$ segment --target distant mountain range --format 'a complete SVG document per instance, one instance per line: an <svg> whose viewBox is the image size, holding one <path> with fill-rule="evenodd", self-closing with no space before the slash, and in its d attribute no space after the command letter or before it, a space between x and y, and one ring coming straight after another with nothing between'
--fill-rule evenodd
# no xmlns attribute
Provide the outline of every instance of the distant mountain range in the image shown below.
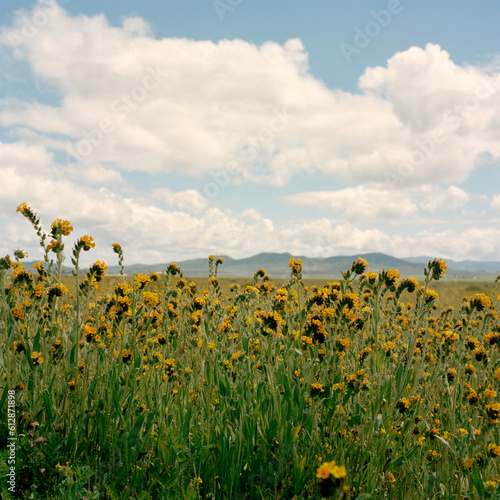
<svg viewBox="0 0 500 500"><path fill-rule="evenodd" d="M303 277L340 277L340 273L347 270L359 256L367 260L370 270L377 272L382 269L397 269L404 276L422 276L424 267L433 257L412 257L401 259L382 253L370 253L345 256L336 256L325 258L313 258L301 256L294 256L288 253L261 253L251 257L236 259L224 255L225 263L219 267L219 277L252 277L257 270L264 268L271 277L285 277L290 274L289 259L293 257L302 259ZM447 260L448 267L447 278L455 278L494 277L500 274L500 262L460 261ZM184 261L176 261L185 276L192 277L208 277L208 258L197 258ZM134 264L125 266L125 272L129 275L136 273L157 272L164 272L170 262L158 264ZM120 270L119 266L109 266L108 274L119 274ZM28 269L32 267L32 263L27 262L23 263ZM69 268L64 267L62 272L71 273Z"/></svg>
<svg viewBox="0 0 500 500"><path fill-rule="evenodd" d="M334 256L326 258L313 258L301 256L294 256L289 253L261 253L251 257L236 259L224 255L225 262L219 268L219 276L232 277L251 277L259 269L264 268L271 277L284 277L290 275L289 259L293 257L302 259L304 277L339 277L341 272L347 270L358 257L366 259L370 269L377 272L382 269L397 269L404 276L422 276L424 267L433 257L415 257L400 259L381 253L370 253L345 256ZM455 261L447 260L448 268L447 276L454 278L467 278L496 276L500 274L500 262ZM185 276L203 277L208 275L208 267L207 258L199 258L183 261L176 261ZM126 266L125 270L129 274L140 272L163 272L169 264L139 265L141 264ZM119 268L111 265L110 272L119 272Z"/></svg>

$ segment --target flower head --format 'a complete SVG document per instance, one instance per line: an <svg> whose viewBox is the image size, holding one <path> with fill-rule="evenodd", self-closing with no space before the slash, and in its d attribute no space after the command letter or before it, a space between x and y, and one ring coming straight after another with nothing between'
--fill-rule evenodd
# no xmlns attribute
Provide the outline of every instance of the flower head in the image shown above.
<svg viewBox="0 0 500 500"><path fill-rule="evenodd" d="M351 271L358 275L360 275L364 273L368 268L369 267L367 261L363 258L359 257L356 261L354 261L351 267Z"/></svg>
<svg viewBox="0 0 500 500"><path fill-rule="evenodd" d="M132 351L129 349L123 349L122 354L122 361L125 363L131 360L132 356Z"/></svg>
<svg viewBox="0 0 500 500"><path fill-rule="evenodd" d="M29 206L24 202L18 206L15 212L19 212L27 218L28 218L33 225L37 226L39 222L39 218L37 216Z"/></svg>
<svg viewBox="0 0 500 500"><path fill-rule="evenodd" d="M88 251L92 248L95 248L95 242L92 236L89 236L85 235L78 240L76 245L78 248L82 248L84 251Z"/></svg>
<svg viewBox="0 0 500 500"><path fill-rule="evenodd" d="M317 469L316 476L318 478L320 491L323 497L330 497L344 484L347 474L346 467L337 465L334 460L330 462L325 462Z"/></svg>
<svg viewBox="0 0 500 500"><path fill-rule="evenodd" d="M41 352L33 352L31 355L32 364L35 366L37 366L43 363L44 360Z"/></svg>
<svg viewBox="0 0 500 500"><path fill-rule="evenodd" d="M431 274L431 278L435 280L439 280L440 278L445 276L447 269L447 263L441 259L435 259L431 262L430 259L426 270L424 270L425 275Z"/></svg>
<svg viewBox="0 0 500 500"><path fill-rule="evenodd" d="M51 236L55 239L61 235L68 236L74 228L69 221L61 219L56 219L51 225Z"/></svg>

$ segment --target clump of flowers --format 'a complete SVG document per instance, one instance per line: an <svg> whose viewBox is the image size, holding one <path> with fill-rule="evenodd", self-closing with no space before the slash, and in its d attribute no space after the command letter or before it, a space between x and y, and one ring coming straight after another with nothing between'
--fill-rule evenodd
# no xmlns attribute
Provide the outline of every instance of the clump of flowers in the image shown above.
<svg viewBox="0 0 500 500"><path fill-rule="evenodd" d="M129 362L131 360L132 356L132 351L129 349L123 349L122 352L122 361L125 363Z"/></svg>
<svg viewBox="0 0 500 500"><path fill-rule="evenodd" d="M351 271L356 274L358 275L362 275L369 267L367 261L363 258L359 257L356 261L354 261L351 267Z"/></svg>
<svg viewBox="0 0 500 500"><path fill-rule="evenodd" d="M323 497L331 497L341 489L345 483L347 475L346 467L337 465L335 461L325 462L317 469L316 476L318 479L318 484L320 492Z"/></svg>
<svg viewBox="0 0 500 500"><path fill-rule="evenodd" d="M302 260L300 259L290 258L289 262L289 266L291 270L291 276L301 280L302 276Z"/></svg>
<svg viewBox="0 0 500 500"><path fill-rule="evenodd" d="M426 277L429 276L434 280L439 280L440 278L445 276L447 269L447 263L441 259L434 259L433 261L429 260L428 266L424 270L424 274Z"/></svg>
<svg viewBox="0 0 500 500"><path fill-rule="evenodd" d="M320 395L325 392L324 391L323 384L319 383L315 383L311 384L311 394L312 396L316 396Z"/></svg>
<svg viewBox="0 0 500 500"><path fill-rule="evenodd" d="M41 352L33 352L31 355L31 362L33 366L37 366L42 364L44 360L44 359Z"/></svg>

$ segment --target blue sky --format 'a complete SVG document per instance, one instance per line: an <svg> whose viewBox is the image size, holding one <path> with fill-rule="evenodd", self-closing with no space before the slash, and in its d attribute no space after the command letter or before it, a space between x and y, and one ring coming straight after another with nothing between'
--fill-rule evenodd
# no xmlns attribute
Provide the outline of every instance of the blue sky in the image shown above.
<svg viewBox="0 0 500 500"><path fill-rule="evenodd" d="M314 257L380 251L400 257L425 255L456 259L500 260L500 39L497 34L500 17L498 2L388 0L365 3L348 1L258 0L105 2L68 0L57 3L50 0L0 4L0 175L0 253L23 247L36 259L40 251L31 228L14 209L26 201L41 217L47 228L55 217L70 219L76 236L92 233L97 243L94 258L112 259L110 243L121 242L128 262L166 262L217 253L243 258L263 251L287 252Z"/></svg>

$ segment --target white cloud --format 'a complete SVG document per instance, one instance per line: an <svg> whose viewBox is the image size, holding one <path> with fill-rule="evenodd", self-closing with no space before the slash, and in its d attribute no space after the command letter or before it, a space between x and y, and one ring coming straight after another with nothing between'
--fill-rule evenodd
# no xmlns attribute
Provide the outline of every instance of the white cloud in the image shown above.
<svg viewBox="0 0 500 500"><path fill-rule="evenodd" d="M53 155L44 148L45 147L23 141L11 143L0 143L0 171L3 177L7 178L9 169L24 174L29 174L34 172L42 175L54 172L53 161Z"/></svg>
<svg viewBox="0 0 500 500"><path fill-rule="evenodd" d="M84 256L87 261L103 259L111 263L115 261L110 244L117 241L121 243L125 251L126 262L166 262L204 256L209 253L224 254L239 258L263 252L288 252L313 258L377 251L399 256L431 254L456 259L470 258L495 260L500 253L500 230L486 226L471 229L456 227L442 231L417 230L408 235L395 234L391 231L376 228L364 229L353 223L336 223L326 218L313 220L291 221L275 224L253 208L240 213L208 207L197 215L176 209L166 210L154 205L154 199L121 197L107 189L72 185L66 180L52 182L37 178L36 182L29 184L27 176L12 174L9 184L0 186L1 213L9 215L21 200L28 202L40 217L45 228L49 228L51 221L60 217L71 221L76 230L67 241L68 254L73 240L84 234L93 234L97 243L96 250ZM28 250L32 259L41 258L41 253L36 234L20 214L13 214L4 226L0 240L0 252L5 255L18 247ZM169 192L175 204L185 196L187 192Z"/></svg>
<svg viewBox="0 0 500 500"><path fill-rule="evenodd" d="M163 201L168 206L192 213L197 214L207 209L209 205L209 200L197 191L193 189L189 189L179 192L175 192L168 188L158 188L153 191L153 197Z"/></svg>
<svg viewBox="0 0 500 500"><path fill-rule="evenodd" d="M297 206L313 206L325 210L344 214L348 219L359 221L382 218L393 219L406 218L416 213L417 207L408 192L388 189L379 189L361 185L353 188L347 188L336 191L315 191L298 193L284 197L284 201Z"/></svg>
<svg viewBox="0 0 500 500"><path fill-rule="evenodd" d="M298 206L310 206L337 213L341 213L350 220L361 222L365 220L385 219L397 222L402 220L415 219L418 214L419 207L426 211L433 213L446 210L455 210L463 207L472 198L465 191L455 186L450 186L445 189L432 186L422 186L411 188L399 188L388 189L380 185L360 185L355 187L332 191L317 191L303 192L283 197L283 201Z"/></svg>
<svg viewBox="0 0 500 500"><path fill-rule="evenodd" d="M463 207L471 199L470 195L463 190L455 186L449 186L446 190L434 188L424 190L423 197L423 201L419 203L421 208L429 212L435 213L439 211L454 210Z"/></svg>
<svg viewBox="0 0 500 500"><path fill-rule="evenodd" d="M16 58L29 64L36 80L53 88L59 100L23 100L21 95L0 100L0 125L5 127L12 142L0 144L0 174L6 181L0 185L0 251L7 253L20 246L35 254L41 252L34 232L14 209L24 200L38 212L47 228L53 218L68 218L75 227L75 237L91 232L98 242L97 258L114 259L109 245L117 240L124 245L126 262L164 262L215 253L241 257L264 251L289 252L316 257L374 251L404 255L433 254L456 258L499 259L499 231L487 226L471 230L462 226L438 232L416 230L414 235L400 235L378 228L361 228L362 220L417 221L419 209L435 214L444 209L460 210L472 197L453 184L466 178L483 152L494 160L500 157L500 77L497 68L459 67L440 46L413 47L392 57L385 67L368 69L360 79L360 95L329 89L308 72L308 55L300 40L290 40L282 45L270 41L260 46L241 40L197 41L185 39L155 39L143 18L125 18L120 26L112 27L104 16L70 16L51 0L45 0L31 10L22 11L12 25L2 28L0 40ZM230 181L285 185L295 176L319 173L323 179L332 176L355 185L335 192L316 190L288 196L284 201L299 206L313 206L340 213L347 221L340 224L328 218L286 221L279 224L254 208L223 210L210 203L217 195L209 187L229 185ZM174 191L159 185L148 193L126 181L125 171L207 177L206 189ZM47 22L26 33L27 22L45 11ZM500 199L497 195L491 202L491 211L500 213ZM55 168L65 155L70 168Z"/></svg>
<svg viewBox="0 0 500 500"><path fill-rule="evenodd" d="M64 136L58 148L80 155L84 168L89 161L114 163L121 169L154 172L181 172L188 175L200 175L226 169L229 164L243 179L283 186L296 173L318 171L353 182L386 181L388 176L403 184L424 184L436 182L459 182L470 172L478 155L487 151L494 159L500 156L498 112L500 108L499 74L477 68L457 66L440 46L413 47L392 57L385 67L369 68L360 79L361 96L329 89L308 73L308 57L300 40L290 40L284 45L268 42L259 47L241 40L199 41L184 39L154 39L146 23L139 18L125 19L121 27L111 27L104 16L72 17L49 0L44 3L55 12L34 36L16 45L16 57L28 61L37 76L55 87L62 97L58 105L3 100L0 123L7 127L24 127L45 134L47 145L54 133ZM3 29L0 41L9 46L13 36L23 31L23 19Z"/></svg>
<svg viewBox="0 0 500 500"><path fill-rule="evenodd" d="M495 195L497 196L494 196L491 202L490 209L495 213L500 213L500 195Z"/></svg>

